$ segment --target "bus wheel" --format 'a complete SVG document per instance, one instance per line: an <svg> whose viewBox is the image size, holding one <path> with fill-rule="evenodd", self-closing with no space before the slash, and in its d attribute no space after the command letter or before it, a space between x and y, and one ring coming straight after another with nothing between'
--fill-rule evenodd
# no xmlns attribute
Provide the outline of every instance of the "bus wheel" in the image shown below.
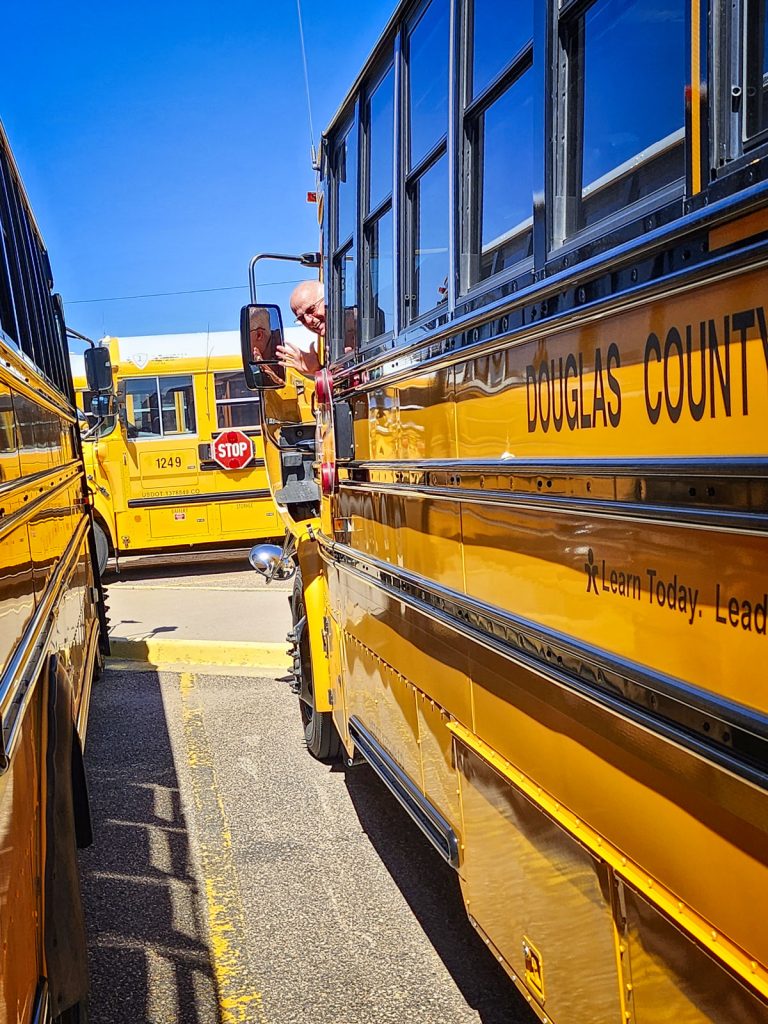
<svg viewBox="0 0 768 1024"><path fill-rule="evenodd" d="M299 699L301 716L307 748L314 757L323 762L334 762L340 757L341 742L330 712L320 712L315 709L309 638L306 622L306 609L304 599L300 569L296 574L291 604L294 624L299 647Z"/></svg>
<svg viewBox="0 0 768 1024"><path fill-rule="evenodd" d="M94 521L94 531L97 565L99 576L103 576L105 570L107 565L109 554L109 541L103 529L98 522Z"/></svg>

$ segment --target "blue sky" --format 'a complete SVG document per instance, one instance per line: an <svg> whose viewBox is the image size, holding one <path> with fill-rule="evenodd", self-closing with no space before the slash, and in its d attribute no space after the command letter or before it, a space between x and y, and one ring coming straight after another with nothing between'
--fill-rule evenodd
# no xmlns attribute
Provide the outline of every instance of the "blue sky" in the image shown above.
<svg viewBox="0 0 768 1024"><path fill-rule="evenodd" d="M77 300L244 285L249 257L257 250L300 251L317 248L316 208L306 203L306 192L314 187L295 0L247 3L242 0L167 0L120 5L81 0L33 0L9 5L3 16L5 37L0 112L50 254L57 289L65 298L68 325L92 337L235 329L245 290L98 303ZM302 0L316 136L327 125L391 14L395 0ZM301 276L290 264L271 264L261 271L261 281L283 281ZM262 289L260 299L285 303L292 284Z"/></svg>

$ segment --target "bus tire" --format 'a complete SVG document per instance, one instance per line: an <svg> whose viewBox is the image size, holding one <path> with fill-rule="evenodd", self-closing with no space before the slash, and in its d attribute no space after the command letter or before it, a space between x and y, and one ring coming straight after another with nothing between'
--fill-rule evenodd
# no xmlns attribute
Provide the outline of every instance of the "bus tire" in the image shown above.
<svg viewBox="0 0 768 1024"><path fill-rule="evenodd" d="M100 578L104 574L107 564L109 556L109 540L104 530L98 521L94 521L93 526L94 532L97 566L96 565Z"/></svg>
<svg viewBox="0 0 768 1024"><path fill-rule="evenodd" d="M328 763L338 761L341 751L341 742L331 712L317 712L314 703L314 691L308 630L305 623L299 634L299 670L302 676L298 681L300 685L299 704L307 750L318 760ZM304 599L301 572L297 570L291 602L294 630L306 616L306 608Z"/></svg>

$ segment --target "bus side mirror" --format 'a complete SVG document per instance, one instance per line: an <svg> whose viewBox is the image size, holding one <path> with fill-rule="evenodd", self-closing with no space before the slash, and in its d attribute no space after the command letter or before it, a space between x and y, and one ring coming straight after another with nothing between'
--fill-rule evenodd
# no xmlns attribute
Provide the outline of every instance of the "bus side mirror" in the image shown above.
<svg viewBox="0 0 768 1024"><path fill-rule="evenodd" d="M283 344L284 335L281 313L277 305L248 304L241 309L240 325L242 361L247 386L251 390L265 390L282 388L285 384L285 368L279 361L276 354L276 347Z"/></svg>
<svg viewBox="0 0 768 1024"><path fill-rule="evenodd" d="M88 348L84 351L84 359L86 375L89 390L98 394L113 392L112 369L109 350L105 347L97 346Z"/></svg>

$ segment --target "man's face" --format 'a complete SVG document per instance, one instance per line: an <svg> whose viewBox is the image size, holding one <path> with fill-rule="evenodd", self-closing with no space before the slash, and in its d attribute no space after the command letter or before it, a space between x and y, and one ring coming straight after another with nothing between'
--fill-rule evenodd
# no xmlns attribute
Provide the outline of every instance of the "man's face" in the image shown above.
<svg viewBox="0 0 768 1024"><path fill-rule="evenodd" d="M306 302L303 300L298 304L295 310L296 321L318 335L323 335L325 332L325 304L322 297L313 302Z"/></svg>

